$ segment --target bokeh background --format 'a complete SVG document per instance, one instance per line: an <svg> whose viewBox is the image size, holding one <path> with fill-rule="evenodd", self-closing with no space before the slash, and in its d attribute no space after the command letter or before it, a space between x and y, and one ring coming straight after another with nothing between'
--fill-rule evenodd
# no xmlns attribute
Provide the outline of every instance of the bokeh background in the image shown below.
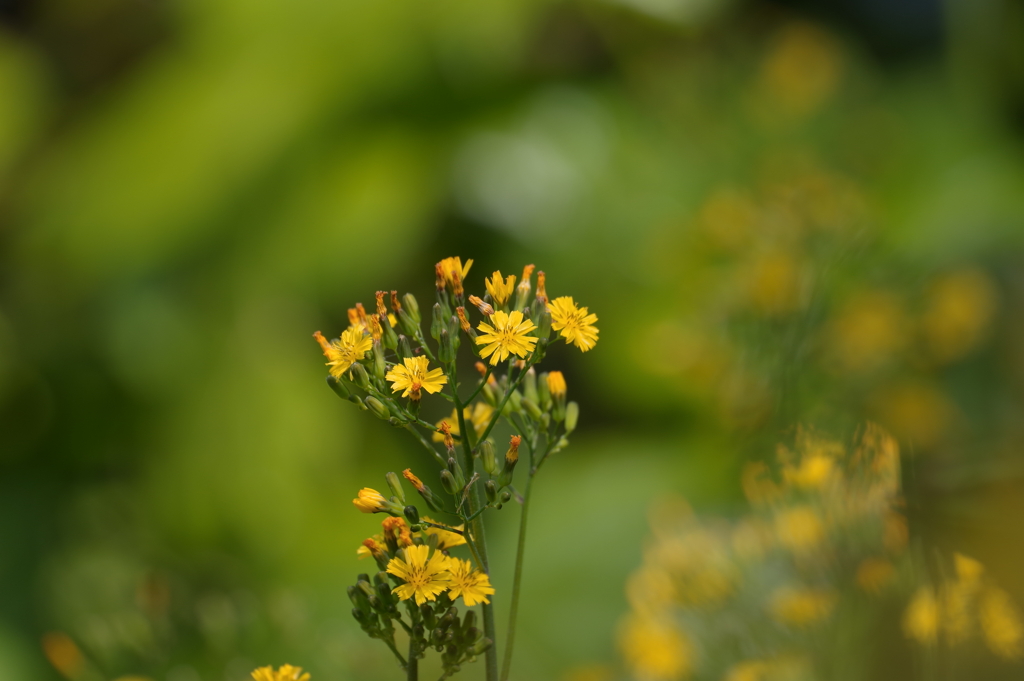
<svg viewBox="0 0 1024 681"><path fill-rule="evenodd" d="M350 506L354 490L423 459L414 443L332 395L312 332L340 333L348 306L394 287L430 300L433 262L450 254L476 259L468 287L481 294L483 275L535 263L546 272L551 295L572 295L600 316L601 341L591 354L559 347L547 366L563 369L583 415L574 443L538 480L514 679L624 679L615 646L627 575L641 563L651 503L681 494L700 512L728 515L744 505L739 472L746 461L768 459L799 423L843 436L872 419L900 441L911 541L923 551L973 555L1020 604L1024 597L1024 168L1024 8L1011 0L788 1L742 0L179 0L2 0L0 12L0 679L142 677L163 681L241 681L255 665L289 663L307 667L315 681L399 678L382 644L367 642L350 616L345 588L361 570L353 549L378 526ZM917 668L892 606L857 657L866 678L912 678ZM980 655L940 669L936 678L1019 679L1020 664ZM504 512L492 533L499 591L510 582L514 516Z"/></svg>

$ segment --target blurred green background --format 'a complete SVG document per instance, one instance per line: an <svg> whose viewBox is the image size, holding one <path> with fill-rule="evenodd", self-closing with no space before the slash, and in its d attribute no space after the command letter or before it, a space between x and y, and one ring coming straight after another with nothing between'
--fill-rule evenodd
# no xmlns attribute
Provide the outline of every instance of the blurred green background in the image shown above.
<svg viewBox="0 0 1024 681"><path fill-rule="evenodd" d="M450 254L476 259L467 288L481 294L483 275L532 263L547 272L550 295L571 295L600 316L601 343L588 355L558 346L545 365L563 369L583 415L573 444L538 480L514 679L596 679L617 666L614 642L626 575L640 563L650 503L668 493L685 494L698 509L727 513L742 500L738 477L743 461L766 459L799 422L842 434L872 418L901 442L911 537L930 549L968 552L1020 602L1024 602L1024 455L1024 8L1009 0L778 2L747 0L255 0L2 0L0 21L0 679L61 679L42 651L48 631L72 637L96 680L138 675L162 681L241 681L256 664L302 664L316 681L400 678L383 645L367 642L350 616L345 588L360 570L354 548L379 525L350 506L359 486L381 486L384 472L424 463L414 443L331 395L313 330L338 335L348 307L392 287L430 300L434 262ZM498 593L510 582L515 516L502 513L493 535ZM891 644L867 652L876 678L908 678L910 652ZM1020 666L979 658L970 678L1020 678Z"/></svg>

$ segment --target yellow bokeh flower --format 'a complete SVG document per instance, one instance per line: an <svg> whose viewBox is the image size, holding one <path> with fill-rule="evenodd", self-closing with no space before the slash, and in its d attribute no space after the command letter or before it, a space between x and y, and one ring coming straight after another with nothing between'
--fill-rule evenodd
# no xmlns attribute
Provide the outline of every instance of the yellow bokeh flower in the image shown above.
<svg viewBox="0 0 1024 681"><path fill-rule="evenodd" d="M551 315L552 330L559 331L561 336L566 339L566 344L575 344L581 351L585 352L593 348L598 339L598 329L592 325L599 319L595 314L588 314L588 307L577 307L572 297L564 296L552 300L549 307Z"/></svg>
<svg viewBox="0 0 1024 681"><path fill-rule="evenodd" d="M802 552L813 548L822 541L825 535L824 525L818 513L808 505L801 505L779 512L775 518L775 530L780 543L787 548L795 552Z"/></svg>
<svg viewBox="0 0 1024 681"><path fill-rule="evenodd" d="M438 264L439 269L445 283L454 287L456 279L463 283L473 263L473 259L468 259L464 266L459 256L443 258Z"/></svg>
<svg viewBox="0 0 1024 681"><path fill-rule="evenodd" d="M361 488L357 494L357 498L353 499L353 503L362 513L373 513L382 510L383 506L386 502L385 497L379 492L371 488Z"/></svg>
<svg viewBox="0 0 1024 681"><path fill-rule="evenodd" d="M510 275L503 280L502 275L500 271L495 271L490 279L485 279L485 286L496 306L503 307L512 295L515 289L516 275Z"/></svg>
<svg viewBox="0 0 1024 681"><path fill-rule="evenodd" d="M426 357L406 357L403 365L395 365L385 377L386 380L392 383L392 391L397 392L404 390L402 397L407 397L413 394L415 399L421 389L431 393L436 393L440 391L448 379L439 367L429 371L427 369L429 362Z"/></svg>
<svg viewBox="0 0 1024 681"><path fill-rule="evenodd" d="M296 667L286 664L275 671L272 667L268 666L259 668L253 671L251 674L253 681L309 681L310 677L310 673L303 673L301 667Z"/></svg>
<svg viewBox="0 0 1024 681"><path fill-rule="evenodd" d="M450 558L448 564L451 577L449 588L449 597L453 600L462 596L466 606L471 607L479 603L489 603L487 596L496 593L490 583L488 575L480 570L474 569L469 561L456 558Z"/></svg>
<svg viewBox="0 0 1024 681"><path fill-rule="evenodd" d="M491 357L490 364L495 365L507 359L510 354L523 358L535 348L538 338L526 335L538 327L529 319L524 319L522 312L514 311L508 314L502 311L496 311L490 318L491 324L481 322L477 328L482 334L476 338L476 344L485 345L480 354L482 358Z"/></svg>
<svg viewBox="0 0 1024 681"><path fill-rule="evenodd" d="M823 620L830 615L836 602L836 596L833 592L826 590L802 588L785 588L777 591L771 599L770 610L774 619L786 624L796 626L807 626Z"/></svg>
<svg viewBox="0 0 1024 681"><path fill-rule="evenodd" d="M904 613L902 622L903 630L906 636L924 645L932 645L936 643L939 624L939 609L937 600L933 589L928 586L922 586L917 591Z"/></svg>
<svg viewBox="0 0 1024 681"><path fill-rule="evenodd" d="M330 360L326 363L332 376L339 378L356 362L362 359L372 347L373 342L371 337L364 334L360 328L350 328L343 332L340 339L328 342L320 331L314 332L314 337L320 345L325 356Z"/></svg>
<svg viewBox="0 0 1024 681"><path fill-rule="evenodd" d="M448 567L448 559L441 551L436 551L430 556L430 547L423 545L405 547L405 559L392 558L387 565L387 572L396 576L405 582L394 589L394 593L402 600L415 599L417 606L427 601L434 601L438 595L448 588L451 577Z"/></svg>
<svg viewBox="0 0 1024 681"><path fill-rule="evenodd" d="M429 536L436 536L438 539L437 549L444 550L467 543L464 537L461 533L464 529L464 524L450 528L453 530L458 530L458 532L452 531L438 527L426 526L424 532ZM435 525L444 525L426 516L422 516L422 520Z"/></svg>
<svg viewBox="0 0 1024 681"><path fill-rule="evenodd" d="M685 633L673 622L667 618L634 614L623 623L619 638L622 651L627 664L636 678L648 681L675 681L689 676L693 668L693 647Z"/></svg>
<svg viewBox="0 0 1024 681"><path fill-rule="evenodd" d="M1016 659L1024 655L1024 629L1019 612L1006 592L990 586L980 596L978 610L978 618L986 644L995 654L1008 659Z"/></svg>
<svg viewBox="0 0 1024 681"><path fill-rule="evenodd" d="M478 436L484 432L494 413L494 407L484 402L477 402L476 404L463 410L465 420L472 423L474 430ZM454 409L451 416L438 421L435 425L438 430L432 434L432 441L437 442L443 442L444 436L440 431L442 422L448 422L450 429L450 433L454 435L460 435L457 413Z"/></svg>

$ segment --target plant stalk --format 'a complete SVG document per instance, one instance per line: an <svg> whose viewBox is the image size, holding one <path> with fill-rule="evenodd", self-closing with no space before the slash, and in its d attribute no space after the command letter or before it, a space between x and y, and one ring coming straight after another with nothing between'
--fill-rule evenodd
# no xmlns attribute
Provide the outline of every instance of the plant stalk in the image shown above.
<svg viewBox="0 0 1024 681"><path fill-rule="evenodd" d="M524 491L514 571L514 577L510 603L509 622L506 636L504 656L500 681L506 681L509 674L512 658L518 614L518 607L521 589L521 580L527 529L527 524L534 470L531 470L526 482Z"/></svg>

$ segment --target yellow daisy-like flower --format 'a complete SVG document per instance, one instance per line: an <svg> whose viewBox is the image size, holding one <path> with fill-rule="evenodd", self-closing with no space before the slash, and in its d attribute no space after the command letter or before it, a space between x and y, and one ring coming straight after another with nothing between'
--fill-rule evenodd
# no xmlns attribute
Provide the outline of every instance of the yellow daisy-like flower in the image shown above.
<svg viewBox="0 0 1024 681"><path fill-rule="evenodd" d="M407 397L412 393L417 393L421 389L433 394L439 392L448 380L439 367L429 371L427 369L429 362L426 357L409 357L404 359L404 365L395 365L385 377L387 381L391 382L393 391L397 392L404 390L402 397Z"/></svg>
<svg viewBox="0 0 1024 681"><path fill-rule="evenodd" d="M538 327L530 319L524 319L522 312L514 311L508 314L502 311L496 311L490 318L491 325L483 322L479 324L478 329L482 334L476 338L476 344L485 346L480 353L482 358L491 357L490 364L495 365L505 360L511 353L523 359L529 353L533 351L539 338L526 335Z"/></svg>
<svg viewBox="0 0 1024 681"><path fill-rule="evenodd" d="M339 378L356 362L364 358L365 354L372 348L373 341L371 337L365 335L361 329L351 328L343 332L340 339L328 342L320 331L314 332L314 337L320 345L329 362L326 363L332 376Z"/></svg>
<svg viewBox="0 0 1024 681"><path fill-rule="evenodd" d="M489 603L487 596L495 593L487 574L473 568L470 562L456 558L450 558L448 565L451 577L449 588L449 596L453 600L461 596L467 606L473 606L479 603Z"/></svg>
<svg viewBox="0 0 1024 681"><path fill-rule="evenodd" d="M490 405L484 402L478 402L472 407L466 407L463 412L465 420L471 422L477 435L481 435L490 421L494 412L494 408ZM441 422L447 422L450 427L450 432L454 435L460 435L457 413L454 409L451 416L443 419L435 424L439 431L432 434L432 440L435 442L442 442L445 436L440 432Z"/></svg>
<svg viewBox="0 0 1024 681"><path fill-rule="evenodd" d="M424 532L430 536L438 536L438 542L437 549L444 550L467 543L463 535L457 532L454 532L436 527L426 526ZM421 520L438 525L442 524L424 515ZM461 532L465 529L463 524L452 528Z"/></svg>
<svg viewBox="0 0 1024 681"><path fill-rule="evenodd" d="M473 259L468 259L464 266L459 256L443 258L438 264L445 281L449 285L454 286L455 280L457 274L460 281L464 281L473 263Z"/></svg>
<svg viewBox="0 0 1024 681"><path fill-rule="evenodd" d="M492 299L498 307L504 306L515 290L516 275L510 275L503 280L502 275L500 271L495 271L490 279L485 279L485 286Z"/></svg>
<svg viewBox="0 0 1024 681"><path fill-rule="evenodd" d="M378 555L383 553L384 549L384 539L382 534L377 534L372 537L365 540L356 550L357 559L361 559Z"/></svg>
<svg viewBox="0 0 1024 681"><path fill-rule="evenodd" d="M302 668L284 664L276 671L270 666L262 667L255 670L250 674L255 681L307 681L311 678L309 673L302 673Z"/></svg>
<svg viewBox="0 0 1024 681"><path fill-rule="evenodd" d="M394 593L402 600L415 599L417 606L427 601L434 601L438 595L449 587L451 575L448 569L448 558L438 550L428 559L430 547L423 545L405 547L405 560L398 558L391 559L387 566L387 572L401 578L405 583L395 588Z"/></svg>
<svg viewBox="0 0 1024 681"><path fill-rule="evenodd" d="M371 488L361 488L357 494L357 498L353 499L353 503L362 513L373 513L381 510L386 501L385 497L379 492Z"/></svg>
<svg viewBox="0 0 1024 681"><path fill-rule="evenodd" d="M547 382L549 390L552 396L557 398L565 395L567 390L567 386L562 372L558 371L552 371L547 374Z"/></svg>
<svg viewBox="0 0 1024 681"><path fill-rule="evenodd" d="M553 329L560 332L561 336L566 339L566 344L575 344L581 351L585 352L593 348L598 339L598 329L592 325L599 319L595 314L588 314L588 307L577 307L572 297L564 296L552 300L549 307Z"/></svg>

